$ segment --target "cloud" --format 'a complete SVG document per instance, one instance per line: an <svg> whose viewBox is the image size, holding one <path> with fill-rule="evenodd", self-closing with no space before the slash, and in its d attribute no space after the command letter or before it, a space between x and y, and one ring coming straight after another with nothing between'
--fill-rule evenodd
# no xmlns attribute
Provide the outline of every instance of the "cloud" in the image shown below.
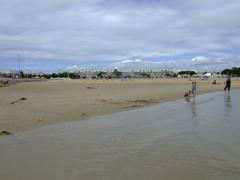
<svg viewBox="0 0 240 180"><path fill-rule="evenodd" d="M209 60L209 58L204 56L199 56L192 58L191 61L194 62L205 62Z"/></svg>
<svg viewBox="0 0 240 180"><path fill-rule="evenodd" d="M136 59L132 60L128 59L129 60L123 60L119 63L125 64L123 63L133 63L135 62L138 63L143 61L140 59Z"/></svg>
<svg viewBox="0 0 240 180"><path fill-rule="evenodd" d="M176 71L179 70L193 70L198 72L211 71L209 72L216 71L222 71L223 69L235 67L235 66L240 67L240 56L231 57L219 58L211 58L203 56L199 56L191 59L182 60L178 60L160 61L146 61L132 60L122 61L111 64L108 67L108 69L114 69L116 68L122 71L143 70L153 70L157 71L163 69L167 69Z"/></svg>
<svg viewBox="0 0 240 180"><path fill-rule="evenodd" d="M39 59L46 62L53 61L52 66L59 64L91 64L97 62L105 62L110 63L124 59L144 59L144 61L150 61L169 59L183 59L185 55L207 56L211 59L223 58L231 56L238 56L240 53L240 24L239 17L240 1L228 0L197 0L193 1L183 0L168 0L164 1L154 0L142 0L138 1L134 0L113 1L101 0L93 0L89 1L81 0L64 0L52 1L44 0L40 1L24 0L1 0L0 15L0 69L10 61L15 62L16 57L19 53L37 65ZM233 48L236 52L230 52ZM225 55L216 55L221 53Z"/></svg>
<svg viewBox="0 0 240 180"><path fill-rule="evenodd" d="M71 69L80 69L81 67L76 66L78 65L72 65L74 66L69 66L66 68L70 70Z"/></svg>

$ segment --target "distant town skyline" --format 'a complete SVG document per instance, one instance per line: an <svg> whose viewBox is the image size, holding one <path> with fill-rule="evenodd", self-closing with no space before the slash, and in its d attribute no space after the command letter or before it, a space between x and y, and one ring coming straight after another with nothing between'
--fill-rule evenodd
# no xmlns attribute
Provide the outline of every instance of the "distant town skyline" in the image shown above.
<svg viewBox="0 0 240 180"><path fill-rule="evenodd" d="M94 0L85 1L81 0L36 1L26 0L2 0L0 10L0 70L18 70L20 57L20 69L27 70L49 72L55 72L59 70L75 68L80 69L111 69L115 68L124 69L164 69L181 70L190 69L198 71L220 71L226 68L240 67L240 1L234 0L196 0L192 1L184 0L124 0L120 1Z"/></svg>

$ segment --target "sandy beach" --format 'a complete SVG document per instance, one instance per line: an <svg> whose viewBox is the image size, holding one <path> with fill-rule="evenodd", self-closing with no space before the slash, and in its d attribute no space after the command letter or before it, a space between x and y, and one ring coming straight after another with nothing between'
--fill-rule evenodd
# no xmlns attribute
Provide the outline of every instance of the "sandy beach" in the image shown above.
<svg viewBox="0 0 240 180"><path fill-rule="evenodd" d="M1 99L0 104L0 131L8 131L12 132L21 131L49 124L61 122L74 121L84 119L95 116L103 115L149 105L162 102L183 98L183 93L191 88L191 82L187 79L158 79L154 80L129 80L125 81L117 80L55 80L32 82L23 82L11 85L11 86L0 88L0 95ZM212 79L206 80L198 80L198 94L223 90L224 86L224 79L217 79L218 85L212 85ZM240 79L232 79L232 89L240 89Z"/></svg>

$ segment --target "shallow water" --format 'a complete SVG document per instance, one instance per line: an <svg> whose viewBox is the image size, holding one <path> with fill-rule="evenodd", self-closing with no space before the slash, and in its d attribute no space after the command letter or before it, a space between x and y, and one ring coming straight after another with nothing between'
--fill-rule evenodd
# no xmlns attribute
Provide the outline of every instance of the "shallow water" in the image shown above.
<svg viewBox="0 0 240 180"><path fill-rule="evenodd" d="M45 179L58 180L77 180L81 179L88 180L107 180L118 179L131 180L140 179L144 180L148 179L155 180L173 180L177 179L190 180L194 179L227 180L235 180L240 179L240 104L239 106L240 91L232 91L230 95L226 95L222 92L206 94L199 96L194 99L187 99L156 105L149 107L90 119L81 121L48 126L17 134L13 136L0 137L0 179L11 180Z"/></svg>

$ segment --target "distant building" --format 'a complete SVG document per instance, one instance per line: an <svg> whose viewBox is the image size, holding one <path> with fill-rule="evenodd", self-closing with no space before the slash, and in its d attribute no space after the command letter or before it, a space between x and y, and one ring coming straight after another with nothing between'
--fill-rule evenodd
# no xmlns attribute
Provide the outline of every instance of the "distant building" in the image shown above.
<svg viewBox="0 0 240 180"><path fill-rule="evenodd" d="M0 77L17 78L19 77L19 76L18 72L13 70L3 70L1 71L0 72Z"/></svg>

